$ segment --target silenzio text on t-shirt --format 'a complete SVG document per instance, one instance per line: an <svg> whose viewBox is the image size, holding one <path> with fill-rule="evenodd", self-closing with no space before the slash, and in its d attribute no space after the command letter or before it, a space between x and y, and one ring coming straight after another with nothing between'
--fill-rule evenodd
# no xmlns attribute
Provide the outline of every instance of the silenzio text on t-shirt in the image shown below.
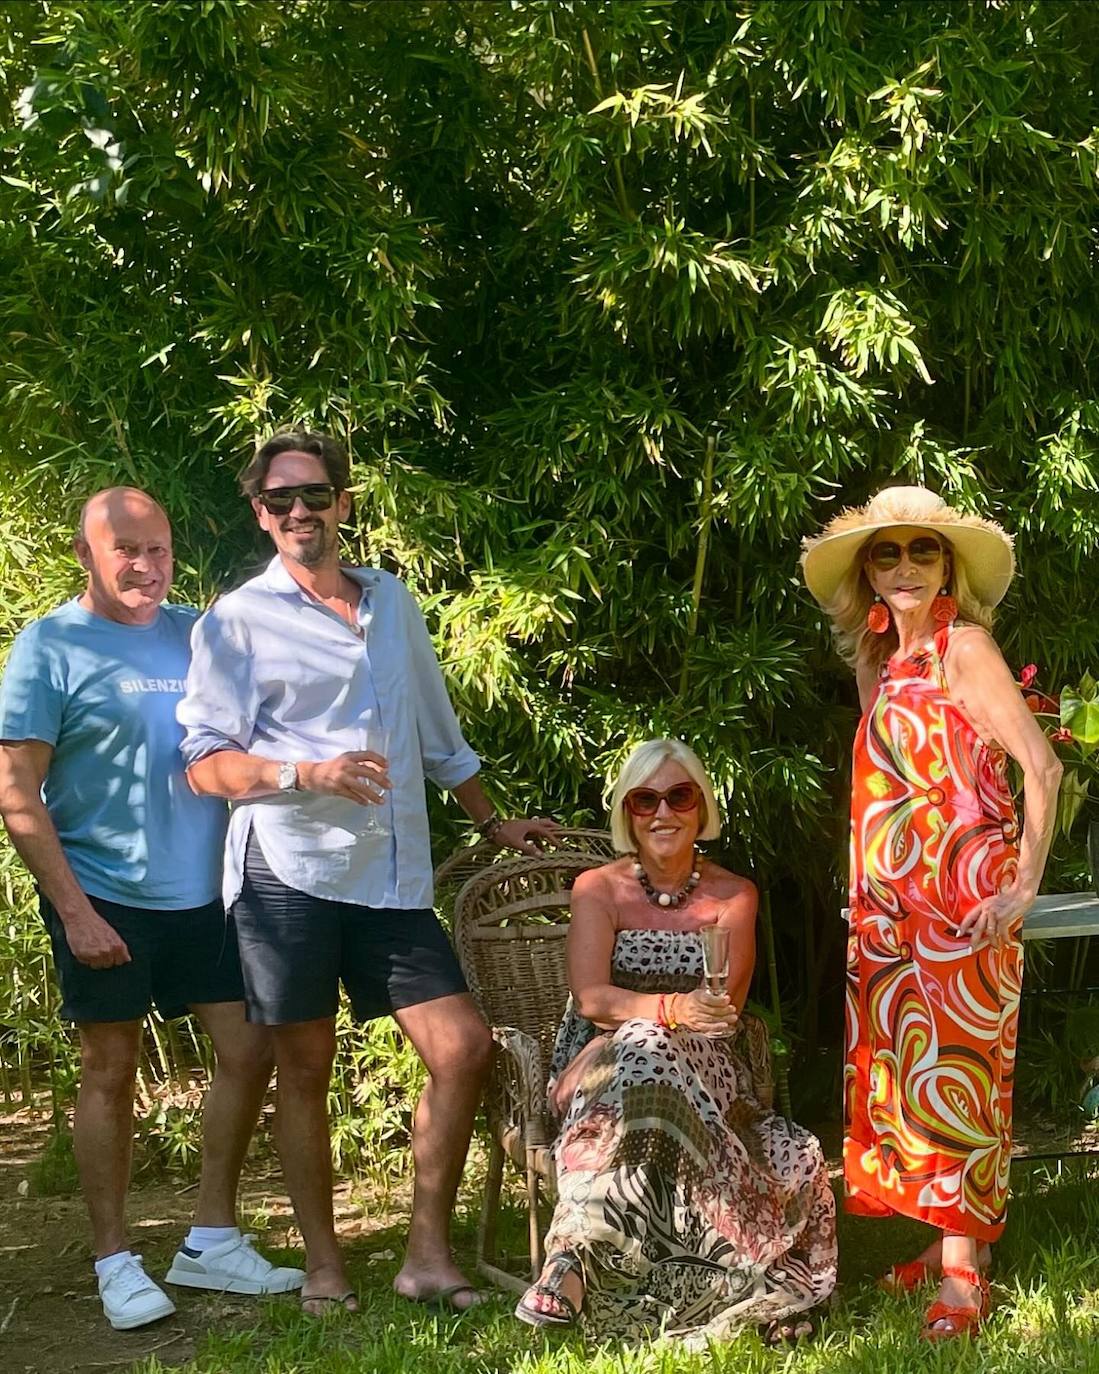
<svg viewBox="0 0 1099 1374"><path fill-rule="evenodd" d="M185 687L185 679L177 678L140 678L120 681L119 687L123 694L164 692L168 693L183 694Z"/></svg>

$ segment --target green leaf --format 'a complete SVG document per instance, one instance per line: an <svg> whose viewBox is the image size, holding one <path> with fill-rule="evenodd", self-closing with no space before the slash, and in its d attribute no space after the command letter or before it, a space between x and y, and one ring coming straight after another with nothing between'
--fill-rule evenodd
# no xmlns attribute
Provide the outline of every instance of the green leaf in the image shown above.
<svg viewBox="0 0 1099 1374"><path fill-rule="evenodd" d="M1085 679L1079 692L1069 688L1063 689L1060 696L1060 721L1062 728L1069 730L1078 742L1089 747L1099 746L1099 699L1096 695L1094 681Z"/></svg>

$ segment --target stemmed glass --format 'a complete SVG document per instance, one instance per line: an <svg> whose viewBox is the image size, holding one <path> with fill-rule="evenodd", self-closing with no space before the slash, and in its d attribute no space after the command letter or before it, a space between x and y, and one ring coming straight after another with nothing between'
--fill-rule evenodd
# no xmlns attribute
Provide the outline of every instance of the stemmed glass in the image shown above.
<svg viewBox="0 0 1099 1374"><path fill-rule="evenodd" d="M704 981L707 991L718 997L727 991L729 967L729 929L718 925L711 925L702 928L698 931L702 948Z"/></svg>
<svg viewBox="0 0 1099 1374"><path fill-rule="evenodd" d="M389 748L389 730L378 723L369 720L362 728L362 748L387 760ZM381 838L390 836L390 830L378 820L377 812L380 805L385 804L368 802L365 807L366 813L362 826L362 832L371 836Z"/></svg>
<svg viewBox="0 0 1099 1374"><path fill-rule="evenodd" d="M727 992L729 968L729 929L718 925L702 927L698 932L702 949L704 986L709 993L718 997ZM730 1030L715 1033L721 1035L731 1034Z"/></svg>

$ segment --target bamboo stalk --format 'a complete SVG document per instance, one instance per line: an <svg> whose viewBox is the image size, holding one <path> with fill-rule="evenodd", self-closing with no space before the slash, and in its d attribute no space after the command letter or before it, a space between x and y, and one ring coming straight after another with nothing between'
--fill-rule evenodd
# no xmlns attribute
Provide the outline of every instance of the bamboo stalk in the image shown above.
<svg viewBox="0 0 1099 1374"><path fill-rule="evenodd" d="M17 1065L20 1079L21 1105L25 1108L33 1107L34 1098L33 1087L25 1045L20 1041L17 1046Z"/></svg>
<svg viewBox="0 0 1099 1374"><path fill-rule="evenodd" d="M185 1088L187 1079L185 1068L186 1059L176 1024L169 1021L164 1024L165 1040L168 1052L171 1080L173 1084Z"/></svg>
<svg viewBox="0 0 1099 1374"><path fill-rule="evenodd" d="M816 1052L819 1015L819 987L817 978L816 924L811 892L807 883L801 882L799 886L802 900L804 941L803 951L804 993L802 1027L807 1052L810 1056Z"/></svg>
<svg viewBox="0 0 1099 1374"><path fill-rule="evenodd" d="M759 920L764 933L770 998L775 1027L775 1037L783 1039L783 1021L778 979L775 943L769 891L764 888L761 892L759 906ZM777 1064L775 1070L776 1089L780 1108L787 1120L792 1120L792 1105L790 1097L788 1073L784 1056Z"/></svg>
<svg viewBox="0 0 1099 1374"><path fill-rule="evenodd" d="M616 199L620 212L624 218L631 219L635 217L629 202L623 175L620 158L616 154L612 154L611 159L615 182ZM603 102L603 89L593 48L587 28L583 27L581 33L586 59L592 75L598 101Z"/></svg>
<svg viewBox="0 0 1099 1374"><path fill-rule="evenodd" d="M716 434L707 435L700 504L700 518L699 539L692 590L691 608L688 621L688 641L681 668L678 696L682 699L685 695L689 679L690 651L696 635L712 520L713 486L716 446Z"/></svg>
<svg viewBox="0 0 1099 1374"><path fill-rule="evenodd" d="M754 240L756 229L756 174L754 163L748 184L749 196L749 239ZM754 91L749 89L749 133L754 146L756 140L756 99Z"/></svg>
<svg viewBox="0 0 1099 1374"><path fill-rule="evenodd" d="M164 1043L163 1026L156 1016L148 1017L148 1023L161 1068L161 1082L166 1083L170 1081L170 1071Z"/></svg>

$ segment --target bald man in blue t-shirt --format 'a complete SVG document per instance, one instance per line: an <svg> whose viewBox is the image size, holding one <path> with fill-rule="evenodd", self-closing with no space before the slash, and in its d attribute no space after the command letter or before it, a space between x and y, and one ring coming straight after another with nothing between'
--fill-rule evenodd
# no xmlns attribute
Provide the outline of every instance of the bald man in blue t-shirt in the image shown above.
<svg viewBox="0 0 1099 1374"><path fill-rule="evenodd" d="M236 1189L273 1062L268 1030L246 1022L236 938L219 898L226 811L222 801L194 796L184 777L175 712L190 662L190 631L198 612L164 604L173 573L170 523L160 505L139 490L113 487L88 500L73 547L88 577L84 593L25 628L14 640L0 687L0 810L12 842L37 882L62 994L62 1013L77 1024L81 1048L81 1080L74 1121L75 1154L93 1231L99 1289L106 1317L117 1330L136 1327L172 1314L175 1306L126 1245L125 1209L133 1133L133 1100L143 1021L153 1002L165 1018L194 1012L213 1042L218 1064L205 1102L203 1167L194 1224L169 1271L168 1282L220 1291L271 1293L301 1288L303 1272L269 1265L236 1226Z"/></svg>

